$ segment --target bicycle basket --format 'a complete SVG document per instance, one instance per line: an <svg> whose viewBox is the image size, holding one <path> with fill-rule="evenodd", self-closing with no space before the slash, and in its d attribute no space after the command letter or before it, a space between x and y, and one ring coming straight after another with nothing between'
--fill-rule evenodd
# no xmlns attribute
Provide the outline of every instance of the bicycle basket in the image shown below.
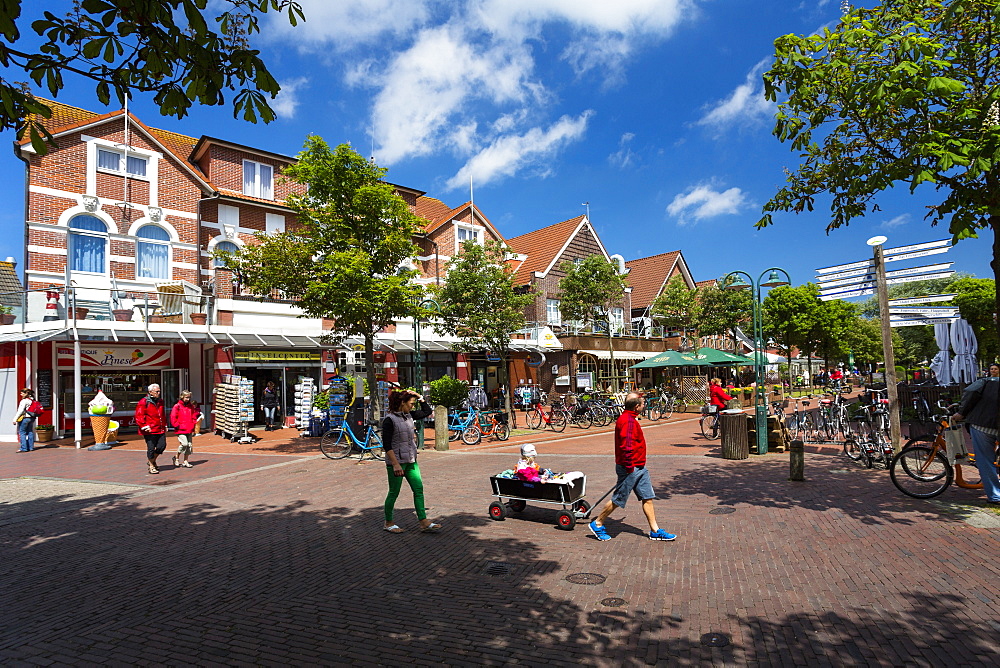
<svg viewBox="0 0 1000 668"><path fill-rule="evenodd" d="M509 415L505 412L499 412L496 416L497 422L501 424L507 424L509 419Z"/></svg>

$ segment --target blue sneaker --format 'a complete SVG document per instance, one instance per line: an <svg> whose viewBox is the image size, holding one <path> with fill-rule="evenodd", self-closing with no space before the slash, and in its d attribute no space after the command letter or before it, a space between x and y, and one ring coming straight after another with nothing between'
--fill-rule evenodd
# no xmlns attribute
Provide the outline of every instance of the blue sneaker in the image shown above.
<svg viewBox="0 0 1000 668"><path fill-rule="evenodd" d="M655 532L650 532L648 536L650 540L661 541L671 541L675 540L677 536L673 534L665 532L663 529L659 529Z"/></svg>
<svg viewBox="0 0 1000 668"><path fill-rule="evenodd" d="M589 528L594 535L599 541L603 541L610 540L611 537L603 526L596 525L595 521L593 521L588 524Z"/></svg>

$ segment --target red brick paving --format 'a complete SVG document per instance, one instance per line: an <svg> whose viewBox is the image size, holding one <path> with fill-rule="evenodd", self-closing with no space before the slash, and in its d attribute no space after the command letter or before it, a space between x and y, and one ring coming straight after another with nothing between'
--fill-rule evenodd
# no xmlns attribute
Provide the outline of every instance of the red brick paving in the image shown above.
<svg viewBox="0 0 1000 668"><path fill-rule="evenodd" d="M0 579L4 584L0 661L4 665L345 665L500 665L946 665L997 666L998 659L1000 548L996 529L974 528L938 504L901 497L881 470L863 470L830 451L807 456L806 483L789 483L786 454L725 461L686 423L647 427L658 521L680 537L673 544L645 540L641 513L634 499L607 524L614 540L599 544L581 524L571 533L555 529L555 510L534 504L503 523L488 519L489 475L512 465L516 446L420 455L432 515L447 524L442 534L419 534L408 494L401 494L395 519L408 530L397 536L380 531L386 469L378 462L330 461L304 447L298 459L286 455L213 453L207 439L194 447L205 463L175 475L207 476L186 485L165 485L65 513L57 498L24 502L0 534ZM34 466L52 477L114 476L144 476L140 452L89 452L57 447L22 456L6 453L0 455L5 478ZM539 446L546 467L584 470L593 502L613 483L610 435L583 434ZM570 584L565 577L580 572L603 574L608 580L596 586ZM727 634L727 647L707 648L699 641L706 632ZM948 490L946 502L978 499L976 491ZM487 575L490 562L507 563L509 575ZM607 596L626 599L623 608L602 606ZM737 509L733 514L710 515L720 505Z"/></svg>

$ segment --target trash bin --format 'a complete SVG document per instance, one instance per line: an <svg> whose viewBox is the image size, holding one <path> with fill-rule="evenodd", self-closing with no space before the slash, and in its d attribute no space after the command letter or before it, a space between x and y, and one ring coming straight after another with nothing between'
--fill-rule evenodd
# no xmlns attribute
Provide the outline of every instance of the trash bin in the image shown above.
<svg viewBox="0 0 1000 668"><path fill-rule="evenodd" d="M363 398L356 398L349 410L347 419L351 430L356 438L361 442L366 438L367 426L365 422L365 403Z"/></svg>
<svg viewBox="0 0 1000 668"><path fill-rule="evenodd" d="M738 460L749 458L749 449L748 426L750 419L741 410L723 410L720 415L720 431L722 455L724 459Z"/></svg>
<svg viewBox="0 0 1000 668"><path fill-rule="evenodd" d="M328 423L325 417L311 417L309 423L309 428L308 435L311 437L320 437L326 432Z"/></svg>

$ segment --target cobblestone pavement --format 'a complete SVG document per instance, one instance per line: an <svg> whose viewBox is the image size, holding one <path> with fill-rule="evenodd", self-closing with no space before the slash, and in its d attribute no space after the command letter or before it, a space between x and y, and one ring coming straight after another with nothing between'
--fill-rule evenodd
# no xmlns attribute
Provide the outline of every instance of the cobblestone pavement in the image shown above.
<svg viewBox="0 0 1000 668"><path fill-rule="evenodd" d="M884 471L863 469L830 452L809 454L806 482L788 483L788 455L774 454L738 461L721 460L710 445L691 438L683 454L654 454L650 458L659 524L680 537L672 543L646 540L642 513L634 499L607 524L613 540L598 543L581 523L571 532L555 528L556 510L536 504L500 523L487 518L490 475L514 464L515 446L420 455L432 516L446 525L440 534L419 533L408 493L401 494L395 519L407 532L395 535L381 531L386 468L378 462L335 461L311 455L204 454L194 469L149 476L142 473L142 454L124 450L91 452L49 447L26 456L0 451L0 486L0 579L4 590L0 632L0 665L501 665L996 665L1000 659L1000 548L997 516L979 507L978 492L950 490L935 504L898 495ZM587 474L588 500L595 502L614 483L609 434L546 442L540 463L557 470L581 470ZM671 451L670 427L647 429L652 452ZM574 584L567 576L586 573L593 584Z"/></svg>

